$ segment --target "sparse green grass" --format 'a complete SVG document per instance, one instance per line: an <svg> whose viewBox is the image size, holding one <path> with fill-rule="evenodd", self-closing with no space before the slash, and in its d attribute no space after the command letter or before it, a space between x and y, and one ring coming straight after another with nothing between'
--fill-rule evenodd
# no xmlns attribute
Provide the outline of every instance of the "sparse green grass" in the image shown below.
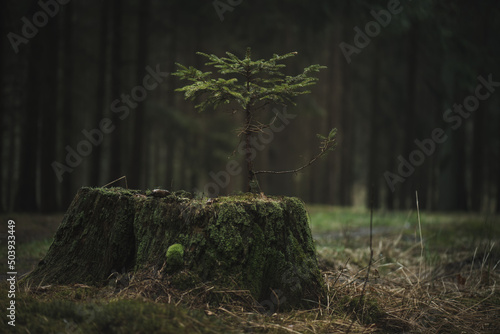
<svg viewBox="0 0 500 334"><path fill-rule="evenodd" d="M102 332L131 333L345 333L351 324L351 333L391 332L494 333L500 326L500 290L497 285L500 278L500 255L498 250L500 238L500 217L465 214L420 213L423 239L421 245L416 212L374 212L373 239L374 261L364 295L361 299L369 258L369 210L309 205L312 232L316 238L316 245L322 273L329 292L326 300L313 310L298 310L270 315L257 312L243 296L234 291L226 292L225 303L217 306L200 303L206 294L215 293L210 285L199 286L189 291L172 290L168 283L163 283L151 277L137 277L133 284L117 292L114 287L99 288L79 285L65 286L31 286L21 283L18 288L17 325L13 333L98 333ZM18 252L20 264L37 263L47 250L61 216L41 217L21 215L16 220L20 237ZM0 305L6 305L5 282L0 282ZM6 328L6 317L1 317L0 328ZM43 227L35 226L38 221Z"/></svg>
<svg viewBox="0 0 500 334"><path fill-rule="evenodd" d="M471 256L476 250L484 253L489 246L496 241L500 240L500 217L457 213L450 214L438 213L421 213L422 236L424 247L424 254L429 261L437 255L464 252L468 252ZM317 205L308 207L311 221L311 229L316 241L318 249L326 248L340 252L347 248L356 249L362 249L368 247L370 211L364 209L338 208ZM380 247L384 240L398 240L398 247L415 248L418 254L420 250L420 238L416 211L402 212L374 212L373 219L373 232L375 247Z"/></svg>
<svg viewBox="0 0 500 334"><path fill-rule="evenodd" d="M336 231L348 228L354 228L369 227L370 215L369 210L362 208L339 207L335 207L323 205L308 205L307 209L310 215L312 232L323 232ZM374 226L388 226L395 227L404 226L405 222L410 220L416 216L416 212L411 211L407 212L398 212L377 212L374 216L373 222Z"/></svg>

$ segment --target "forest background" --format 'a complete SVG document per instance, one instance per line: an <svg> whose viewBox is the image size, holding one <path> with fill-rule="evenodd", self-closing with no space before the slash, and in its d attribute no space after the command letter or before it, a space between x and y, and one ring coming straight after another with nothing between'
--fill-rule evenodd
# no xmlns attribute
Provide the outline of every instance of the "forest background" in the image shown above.
<svg viewBox="0 0 500 334"><path fill-rule="evenodd" d="M372 200L375 208L404 209L414 206L415 190L419 195L421 210L500 212L500 57L500 6L494 1L465 1L407 0L373 1L223 0L217 1L103 0L40 0L2 0L0 15L0 104L1 124L0 147L0 211L64 211L81 186L102 186L125 175L128 187L179 189L204 193L210 187L218 187L221 195L244 190L244 171L225 179L229 160L243 161L238 151L241 116L228 106L216 112L200 113L175 90L184 84L170 74L176 70L175 62L202 68L205 59L195 54L199 51L223 56L227 50L241 57L250 46L254 57L268 59L275 53L299 52L287 62L286 75L294 75L310 64L326 65L311 93L298 99L296 107L273 106L270 110L289 116L283 130L262 138L255 164L257 170L290 170L305 163L318 151L317 133L327 133L330 128L338 128L338 148L327 158L295 175L265 175L258 177L264 193L297 196L307 202L347 206L367 206ZM115 185L125 186L123 179Z"/></svg>

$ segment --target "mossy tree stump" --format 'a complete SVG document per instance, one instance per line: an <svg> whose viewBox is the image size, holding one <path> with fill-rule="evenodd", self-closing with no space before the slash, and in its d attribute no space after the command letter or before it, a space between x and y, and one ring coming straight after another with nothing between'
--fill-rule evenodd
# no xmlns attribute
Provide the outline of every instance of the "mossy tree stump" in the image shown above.
<svg viewBox="0 0 500 334"><path fill-rule="evenodd" d="M55 236L54 241L46 256L28 277L31 281L60 284L79 283L102 285L113 271L138 271L153 267L166 270L168 274L186 272L202 281L210 281L227 287L248 290L257 301L272 299L273 292L279 291L280 302L292 306L303 306L305 300L317 301L324 291L304 204L296 198L280 197L264 197L260 195L248 194L210 199L194 199L191 194L184 192L175 193L127 190L119 188L81 188L69 208Z"/></svg>

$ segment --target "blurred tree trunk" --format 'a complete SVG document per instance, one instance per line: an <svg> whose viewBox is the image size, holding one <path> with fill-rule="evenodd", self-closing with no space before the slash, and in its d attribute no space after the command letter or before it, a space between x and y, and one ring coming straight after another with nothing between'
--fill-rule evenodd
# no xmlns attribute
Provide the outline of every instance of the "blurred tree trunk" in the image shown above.
<svg viewBox="0 0 500 334"><path fill-rule="evenodd" d="M348 69L344 69L344 74L342 80L343 90L341 106L342 120L340 126L343 132L342 139L340 146L340 161L341 165L340 168L341 174L339 188L339 204L343 206L351 206L353 203L352 191L353 183L353 159L354 155L353 144L355 138L352 123L352 118L350 98L351 92L351 81L350 74Z"/></svg>
<svg viewBox="0 0 500 334"><path fill-rule="evenodd" d="M2 163L0 166L0 212L4 212L5 211L4 200L4 191L7 191L7 189L4 189L4 179L3 177L4 173L4 169L7 165L7 163ZM7 161L3 159L4 151L4 134L8 133L8 132L4 130L3 125L1 129L0 127L1 134L0 135L0 159L2 159L2 161ZM4 119L3 119L5 111L4 112L3 104L3 100L1 96L2 95L0 92L0 112L1 118L0 120L2 125L4 124ZM1 63L1 58L0 60L0 65ZM2 52L1 48L0 52Z"/></svg>
<svg viewBox="0 0 500 334"><path fill-rule="evenodd" d="M133 139L132 146L132 151L128 176L129 186L138 189L144 187L145 182L144 171L144 167L146 158L144 140L144 122L146 109L144 103L138 103L137 107L134 111ZM136 78L137 82L141 82L144 75L144 69L148 59L149 50L148 46L149 28L151 0L143 0L139 5L138 20L137 43L137 49Z"/></svg>
<svg viewBox="0 0 500 334"><path fill-rule="evenodd" d="M497 173L497 177L496 194L496 212L499 213L500 213L500 177ZM498 169L500 169L500 162L498 165ZM500 151L498 154L500 155Z"/></svg>
<svg viewBox="0 0 500 334"><path fill-rule="evenodd" d="M485 128L484 123L484 115L487 109L488 108L480 108L473 113L473 136L471 169L471 193L470 191L471 199L471 209L474 211L480 211L481 209L483 193L483 176L485 175L485 171L483 161L485 143L483 133Z"/></svg>
<svg viewBox="0 0 500 334"><path fill-rule="evenodd" d="M111 100L120 99L121 94L123 93L121 88L123 67L122 64L122 42L121 38L122 34L122 2L119 0L113 0L111 9L112 27L111 56L111 89L110 87ZM110 157L109 162L108 182L115 180L123 175L122 166L122 149L121 122L120 117L123 117L124 113L113 113L112 117L111 117L113 125L115 126L114 131L110 133L111 139ZM119 105L121 106L121 101Z"/></svg>
<svg viewBox="0 0 500 334"><path fill-rule="evenodd" d="M341 137L342 141L337 148L339 151L340 167L339 196L338 204L345 206L349 206L353 204L353 195L352 191L353 185L353 163L354 151L353 147L355 138L354 131L352 124L354 116L351 104L351 90L352 68L346 65L346 60L341 55L339 65L342 69L342 79L341 84L343 88L342 90L340 106L341 120L339 127L342 131ZM342 41L346 41L351 38L352 32L349 28L348 30L345 25L339 24L338 28ZM341 5L342 15L345 19L351 15L351 5L348 1ZM340 21L340 18L336 18Z"/></svg>
<svg viewBox="0 0 500 334"><path fill-rule="evenodd" d="M330 53L331 64L328 66L330 73L330 79L327 109L327 127L323 133L328 133L331 128L335 128L339 129L339 141L343 143L343 139L346 135L342 126L343 117L342 112L342 97L344 93L343 88L343 71L345 59L343 57L340 49L338 46L341 42L343 37L340 20L334 20L333 27L333 36L331 36ZM322 183L327 187L323 201L333 205L338 205L340 201L339 191L341 179L341 152L333 152L327 157L325 182Z"/></svg>
<svg viewBox="0 0 500 334"><path fill-rule="evenodd" d="M6 71L4 68L4 54L8 49L3 46L7 45L4 43L0 43L0 104L0 159L2 162L0 165L0 212L4 212L5 209L4 204L4 192L9 190L4 188L4 170L7 166L7 159L4 160L4 140L5 136L9 134L8 129L6 125L6 113L8 112L5 106L5 101L4 96L5 92L4 83L6 83ZM0 36L6 36L7 32L7 18L5 13L6 9L5 8L0 11Z"/></svg>
<svg viewBox="0 0 500 334"><path fill-rule="evenodd" d="M63 94L62 99L62 125L63 123L62 138L63 146L61 149L66 153L63 156L67 155L64 146L72 144L73 132L73 109L72 102L74 97L73 92L74 79L73 78L74 61L73 28L73 8L74 4L71 2L66 5L62 14L63 16L63 32L62 30L63 46L62 65L64 70L62 79L64 84L62 90ZM66 174L62 182L62 206L65 210L69 205L73 197L72 186L72 179L71 174Z"/></svg>
<svg viewBox="0 0 500 334"><path fill-rule="evenodd" d="M3 186L1 196L5 196L4 202L6 211L12 211L17 203L17 184L16 171L20 168L19 164L20 146L19 141L22 139L19 134L23 127L23 122L26 112L26 89L29 53L27 47L16 55L10 45L6 41L0 44L0 67L0 80L1 93L0 129L2 132L2 148L4 152L2 156L2 168L5 172L5 176L2 180ZM3 30L2 36L6 36L13 26L13 16L8 5L0 10L0 26ZM4 174L0 174L1 178Z"/></svg>
<svg viewBox="0 0 500 334"><path fill-rule="evenodd" d="M6 205L7 211L13 210L16 202L15 194L17 193L14 190L16 182L17 181L14 176L14 170L15 170L18 158L16 155L16 148L20 148L16 144L16 140L18 136L18 131L13 130L9 131L9 140L7 145L8 149L8 163L7 172L6 189L7 201ZM19 125L21 117L17 116L15 122L12 122L12 124L16 124L16 128Z"/></svg>
<svg viewBox="0 0 500 334"><path fill-rule="evenodd" d="M100 20L100 33L98 67L98 72L96 86L96 101L94 113L94 119L93 124L98 125L105 116L104 110L106 109L106 95L109 52L109 23L111 16L111 1L103 1L101 5ZM94 186L99 186L103 184L102 173L102 162L103 142L93 148L92 158L90 172L90 184Z"/></svg>
<svg viewBox="0 0 500 334"><path fill-rule="evenodd" d="M453 187L449 189L451 198L453 198L454 206L451 210L468 211L466 179L467 181L466 172L466 130L464 125L456 130L456 140L453 141L454 147L453 151L454 153L454 178ZM454 101L460 101L458 93ZM460 94L460 97L465 96L469 93ZM482 194L476 194L479 196Z"/></svg>
<svg viewBox="0 0 500 334"><path fill-rule="evenodd" d="M496 173L496 212L500 214L500 175L498 172L500 169L500 145L498 145L497 148L497 154ZM499 134L500 132L500 123L499 121L497 128L497 134ZM499 101L498 106L500 109L500 100L496 100Z"/></svg>
<svg viewBox="0 0 500 334"><path fill-rule="evenodd" d="M439 189L439 210L448 211L463 211L467 210L467 200L465 166L466 162L465 129L465 125L463 124L455 130L449 130L446 134L448 139L443 143L441 151L442 157L440 164L440 171L438 183ZM460 101L464 94L460 94L461 92L458 87L456 76L449 77L453 90L452 101Z"/></svg>
<svg viewBox="0 0 500 334"><path fill-rule="evenodd" d="M165 95L166 100L164 105L165 109L164 114L166 117L161 119L167 121L163 125L153 124L153 127L159 130L161 140L157 140L158 144L156 159L156 163L151 167L157 171L157 177L149 181L159 185L164 180L166 187L170 186L173 178L175 137L172 133L176 130L172 127L173 115L176 109L182 109L183 100L180 107L175 103L175 76L170 76L166 79L168 89ZM177 58L178 46L177 42L180 31L178 31L179 19L176 13L178 9L175 4L169 4L168 7L169 20L170 24L166 28L169 35L169 44L167 50L168 71L171 73L176 70L175 61ZM166 171L160 175L160 165L166 166ZM166 152L166 159L163 159L165 154L161 154ZM152 119L157 119L157 114Z"/></svg>
<svg viewBox="0 0 500 334"><path fill-rule="evenodd" d="M166 184L164 186L168 187L173 183L174 179L174 170L175 148L175 142L171 135L169 134L165 134L166 140L163 140L163 142L167 142L166 153L166 167L165 180Z"/></svg>
<svg viewBox="0 0 500 334"><path fill-rule="evenodd" d="M446 144L450 146L442 163L439 184L440 184L439 191L439 209L446 211L467 211L467 200L465 184L465 137L464 129L460 128L453 132L449 132Z"/></svg>
<svg viewBox="0 0 500 334"><path fill-rule="evenodd" d="M6 170L5 190L6 200L6 211L12 211L16 202L17 185L18 179L15 169L19 169L20 144L21 138L20 133L22 129L23 121L26 111L26 93L25 89L27 77L26 73L29 66L26 52L22 55L18 55L18 62L13 65L10 58L6 56L5 72L2 72L5 80L12 86L12 93L4 96L4 101L5 113L2 113L4 127L8 127L7 135L5 140L6 160L2 164ZM1 87L7 87L7 85Z"/></svg>
<svg viewBox="0 0 500 334"><path fill-rule="evenodd" d="M485 123L485 116L489 111L488 106L483 103L480 103L478 110L474 111L472 116L473 124L472 162L471 163L471 181L470 198L471 210L479 212L481 210L483 202L483 194L485 190L484 185L488 178L488 172L484 165L488 166L485 158L485 154L488 150L488 142L485 138L489 135L484 135L485 130L489 128ZM476 27L478 30L478 42L482 45L488 45L488 41L492 38L497 38L491 36L492 14L485 16ZM480 69L480 73L487 73L486 65L482 63L479 65Z"/></svg>
<svg viewBox="0 0 500 334"><path fill-rule="evenodd" d="M409 36L407 71L408 69L407 80L407 92L408 96L407 105L407 112L405 125L404 144L404 153L403 157L408 158L410 153L413 149L414 141L416 137L415 125L416 119L416 90L417 70L418 64L417 60L418 44L418 28L419 30L418 24L414 21L412 21L409 31ZM415 179L415 175L410 175L401 186L400 191L400 198L399 209L407 209L409 204L411 206L414 191L413 180Z"/></svg>
<svg viewBox="0 0 500 334"><path fill-rule="evenodd" d="M56 195L56 189L57 179L51 164L56 158L56 133L57 129L58 79L57 75L59 63L58 59L59 49L59 31L58 18L54 18L37 37L43 41L43 46L39 51L39 56L42 60L44 64L42 70L43 85L40 85L40 110L41 116L40 123L41 127L40 168L40 208L42 212L53 212L57 210ZM71 112L66 109L65 112Z"/></svg>
<svg viewBox="0 0 500 334"><path fill-rule="evenodd" d="M41 35L31 40L25 51L29 53L28 71L29 79L27 85L27 100L21 126L21 147L19 171L19 179L16 198L14 206L14 210L20 212L31 212L37 210L37 167L38 165L37 156L39 148L39 134L40 98L40 89L43 85L39 84L44 81L42 74L45 65L40 54L41 50L45 47Z"/></svg>
<svg viewBox="0 0 500 334"><path fill-rule="evenodd" d="M367 194L367 207L379 208L380 204L380 178L382 174L379 170L380 160L382 155L379 149L379 144L380 130L382 126L380 120L382 114L381 109L380 94L381 62L378 50L374 50L371 78L371 93L370 114L369 121L370 125L369 144L368 152L369 156L367 181Z"/></svg>

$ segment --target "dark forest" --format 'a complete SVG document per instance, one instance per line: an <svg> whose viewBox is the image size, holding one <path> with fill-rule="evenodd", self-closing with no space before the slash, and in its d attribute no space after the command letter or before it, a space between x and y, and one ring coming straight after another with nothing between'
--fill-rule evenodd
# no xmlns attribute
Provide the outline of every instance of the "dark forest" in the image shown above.
<svg viewBox="0 0 500 334"><path fill-rule="evenodd" d="M269 59L273 54L298 53L286 63L285 73L291 75L312 64L326 65L311 93L296 99L297 105L285 110L291 116L285 128L264 143L254 164L260 169L293 169L303 164L319 150L316 135L337 127L338 148L326 158L297 174L259 176L260 187L265 194L296 196L307 202L346 206L368 206L372 201L375 208L406 209L413 207L417 190L422 210L500 212L500 45L497 34L500 29L500 8L495 1L312 1L163 1L157 0L53 1L4 0L0 12L1 137L0 210L6 212L64 212L80 186L98 187L127 176L113 185L138 189L161 188L203 193L208 184L220 186L220 195L244 191L244 172L225 181L219 177L230 159L244 159L238 151L240 115L228 108L200 114L176 89L183 85L174 75L176 62L201 68L205 61L196 51L223 56L228 51L242 57L249 46L256 58Z"/></svg>

